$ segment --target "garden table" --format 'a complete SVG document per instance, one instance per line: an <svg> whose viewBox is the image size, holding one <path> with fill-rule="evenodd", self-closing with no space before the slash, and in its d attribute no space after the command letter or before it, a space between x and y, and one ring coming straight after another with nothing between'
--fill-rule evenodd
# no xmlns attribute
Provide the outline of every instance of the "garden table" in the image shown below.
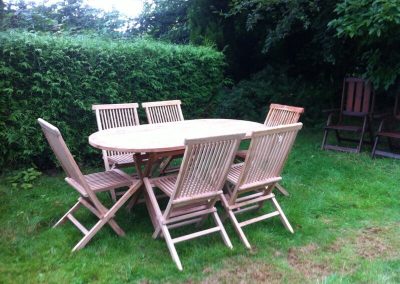
<svg viewBox="0 0 400 284"><path fill-rule="evenodd" d="M249 121L228 119L197 119L157 124L148 124L129 127L122 127L103 130L94 133L89 136L89 144L98 149L121 152L131 152L134 156L135 164L140 178L150 176L155 162L160 160L161 157L168 157L175 154L183 153L185 147L184 144L185 139L192 138L209 136L226 135L238 133L246 133L246 137L250 137L252 131L260 130L268 127L263 124ZM153 225L157 224L155 220L155 216L154 212L150 212L150 206L147 205ZM146 204L149 204L149 201L145 190L144 192ZM145 165L143 172L142 165Z"/></svg>

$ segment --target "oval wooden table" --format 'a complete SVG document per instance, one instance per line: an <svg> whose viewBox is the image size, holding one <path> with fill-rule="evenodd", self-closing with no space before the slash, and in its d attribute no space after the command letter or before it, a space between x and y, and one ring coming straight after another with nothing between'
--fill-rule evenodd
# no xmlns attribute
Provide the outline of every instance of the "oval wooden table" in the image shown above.
<svg viewBox="0 0 400 284"><path fill-rule="evenodd" d="M196 120L187 120L183 121L158 124L149 124L130 127L123 127L104 130L96 132L89 136L89 144L98 149L121 152L130 152L134 155L135 165L140 178L150 175L155 162L160 160L160 158L183 153L185 139L241 133L246 133L246 137L250 137L252 131L261 130L267 128L264 124L248 121L228 119L198 119ZM155 223L155 213L150 211L150 206L147 207L154 226ZM146 204L150 203L144 190ZM135 199L129 203L128 207L132 207ZM143 173L142 168L143 163L145 168ZM144 163L144 156L148 160Z"/></svg>
<svg viewBox="0 0 400 284"><path fill-rule="evenodd" d="M123 127L104 130L96 132L89 136L89 144L96 148L114 151L138 153L142 152L149 153L153 153L180 150L184 149L184 141L188 138L194 138L210 136L225 135L237 133L245 133L248 138L252 131L264 129L267 127L263 124L249 121L228 119L198 119L196 120L187 120L183 121L158 124L148 124L129 127Z"/></svg>

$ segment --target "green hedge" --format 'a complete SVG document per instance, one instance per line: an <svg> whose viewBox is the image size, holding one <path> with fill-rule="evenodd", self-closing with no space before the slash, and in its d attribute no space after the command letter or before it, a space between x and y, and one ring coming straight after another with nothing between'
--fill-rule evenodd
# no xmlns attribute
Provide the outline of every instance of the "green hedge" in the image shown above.
<svg viewBox="0 0 400 284"><path fill-rule="evenodd" d="M88 145L87 136L96 130L95 117L91 109L92 104L107 103L139 102L174 99L181 99L183 103L183 111L186 118L207 117L215 105L215 95L223 79L224 55L210 48L189 46L180 46L144 40L128 41L113 41L84 37L63 37L40 35L25 33L0 33L0 165L2 169L6 166L21 167L29 166L33 163L41 168L52 166L49 150L36 121L37 117L42 117L60 128L72 152L79 161L97 160L93 155L100 153ZM141 113L142 123L146 123Z"/></svg>

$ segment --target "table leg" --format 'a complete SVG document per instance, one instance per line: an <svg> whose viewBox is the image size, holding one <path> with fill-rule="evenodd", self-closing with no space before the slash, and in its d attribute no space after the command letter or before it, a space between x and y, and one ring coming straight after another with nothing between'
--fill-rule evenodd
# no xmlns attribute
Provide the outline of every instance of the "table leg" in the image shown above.
<svg viewBox="0 0 400 284"><path fill-rule="evenodd" d="M143 161L142 154L140 153L134 153L133 156L135 162L135 166L137 173L138 177L143 181L143 173L142 169ZM133 195L131 199L129 202L126 207L126 208L129 212L135 204L136 205L139 199L139 198L144 190L143 186L139 189L138 189L134 196Z"/></svg>
<svg viewBox="0 0 400 284"><path fill-rule="evenodd" d="M141 180L145 177L151 176L153 165L158 159L158 155L155 153L149 153L148 159L145 164L144 171L142 169L143 161L141 153L135 153L134 156L135 164L138 175ZM144 198L149 215L154 228L156 228L157 224L157 218L155 213L151 205L150 198L143 185L133 197L127 205L127 209L130 211L133 206L138 202L140 196L144 195Z"/></svg>

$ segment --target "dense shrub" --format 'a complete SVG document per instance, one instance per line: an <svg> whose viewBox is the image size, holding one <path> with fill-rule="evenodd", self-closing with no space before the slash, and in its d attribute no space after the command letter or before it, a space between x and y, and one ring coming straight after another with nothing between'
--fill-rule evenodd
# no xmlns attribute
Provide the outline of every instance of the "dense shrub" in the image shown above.
<svg viewBox="0 0 400 284"><path fill-rule="evenodd" d="M309 124L314 125L321 122L321 118L327 118L322 114L321 109L329 106L338 105L340 99L338 96L340 93L341 81L335 87L319 84L310 85L301 77L294 78L288 76L286 70L273 68L269 66L247 79L241 81L230 89L221 89L217 96L218 106L216 109L217 116L229 118L239 118L263 122L265 118L270 103L278 103L296 106L300 106L305 108L305 113L301 119Z"/></svg>
<svg viewBox="0 0 400 284"><path fill-rule="evenodd" d="M38 125L36 119L41 117L58 126L64 135L71 150L79 161L92 161L93 153L100 153L88 145L87 136L96 130L95 117L91 110L92 104L105 103L138 102L173 99L177 98L183 100L183 110L186 118L207 117L213 104L213 98L223 78L224 58L222 54L207 47L179 46L143 40L130 42L93 39L82 37L61 37L41 36L24 33L0 33L0 165L2 169L5 165L20 166L32 162L42 168L48 165L49 150Z"/></svg>

